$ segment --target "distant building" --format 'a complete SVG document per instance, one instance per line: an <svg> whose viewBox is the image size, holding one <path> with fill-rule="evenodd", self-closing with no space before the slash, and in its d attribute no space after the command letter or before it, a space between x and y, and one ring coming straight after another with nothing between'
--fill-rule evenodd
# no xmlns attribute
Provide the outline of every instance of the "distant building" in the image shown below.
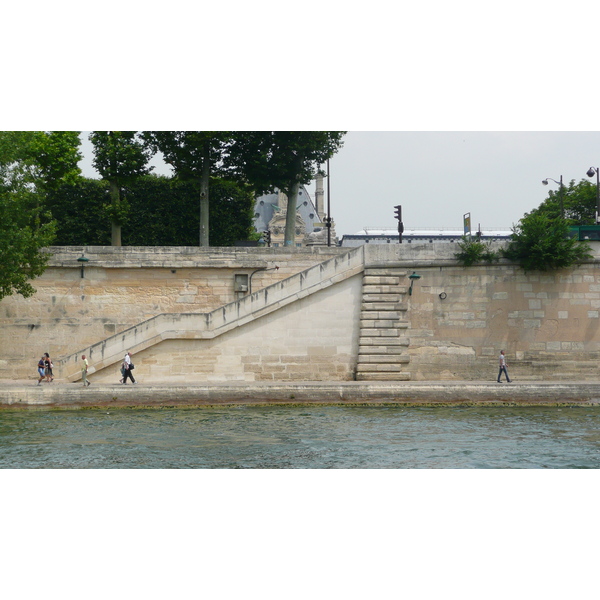
<svg viewBox="0 0 600 600"><path fill-rule="evenodd" d="M296 209L296 246L327 245L327 233L324 221L327 215L324 209L323 194L323 174L317 174L314 203L304 185L300 187ZM261 233L267 230L271 231L271 247L283 246L288 202L287 195L276 189L275 192L258 197L255 204L254 225L257 232ZM339 245L332 225L331 236L331 245Z"/></svg>
<svg viewBox="0 0 600 600"><path fill-rule="evenodd" d="M368 243L375 244L398 243L399 239L397 229L389 229L385 228L377 229L366 228L354 235L343 235L340 244L343 247L354 247ZM438 229L408 229L403 232L402 239L403 243L415 243L456 242L460 241L464 234L462 230ZM504 241L508 240L513 231L507 230L502 230L489 229L481 231L481 237L482 241Z"/></svg>

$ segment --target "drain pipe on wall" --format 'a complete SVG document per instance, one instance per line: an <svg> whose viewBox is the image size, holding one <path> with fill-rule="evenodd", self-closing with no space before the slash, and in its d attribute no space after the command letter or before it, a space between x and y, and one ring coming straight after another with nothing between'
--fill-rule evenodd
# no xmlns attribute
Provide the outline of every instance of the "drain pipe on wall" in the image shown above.
<svg viewBox="0 0 600 600"><path fill-rule="evenodd" d="M279 268L278 266L274 266L276 267L268 268L264 267L257 269L250 274L249 281L249 294L252 294L252 278L256 273L271 270L278 270Z"/></svg>

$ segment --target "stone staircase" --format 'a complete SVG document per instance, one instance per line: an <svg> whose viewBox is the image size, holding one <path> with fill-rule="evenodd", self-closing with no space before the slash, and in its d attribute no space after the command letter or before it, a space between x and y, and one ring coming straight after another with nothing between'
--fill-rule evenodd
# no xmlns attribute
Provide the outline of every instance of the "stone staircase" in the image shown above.
<svg viewBox="0 0 600 600"><path fill-rule="evenodd" d="M410 359L407 351L409 340L406 334L409 325L406 319L408 286L408 279L406 270L399 268L368 268L364 270L359 343L359 350L356 373L356 380L362 381L389 380L393 381L410 380L410 373L406 371Z"/></svg>

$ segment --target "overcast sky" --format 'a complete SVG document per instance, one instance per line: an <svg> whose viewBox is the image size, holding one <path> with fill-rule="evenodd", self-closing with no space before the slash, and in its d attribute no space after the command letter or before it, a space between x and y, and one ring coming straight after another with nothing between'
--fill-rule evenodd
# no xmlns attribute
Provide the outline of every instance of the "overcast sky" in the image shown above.
<svg viewBox="0 0 600 600"><path fill-rule="evenodd" d="M338 236L356 233L364 228L395 228L394 205L401 205L405 229L444 228L462 230L463 214L470 212L472 228L509 230L525 213L538 206L547 197L549 189L558 190L558 184L542 185L542 180L548 178L565 181L587 179L586 170L600 164L600 132L384 132L350 131L345 135L343 148L330 160L331 213L334 219ZM91 148L85 134L83 148L86 158L81 165L86 176L98 177L91 165ZM170 170L156 161L156 172L166 174ZM314 183L307 186L314 201Z"/></svg>

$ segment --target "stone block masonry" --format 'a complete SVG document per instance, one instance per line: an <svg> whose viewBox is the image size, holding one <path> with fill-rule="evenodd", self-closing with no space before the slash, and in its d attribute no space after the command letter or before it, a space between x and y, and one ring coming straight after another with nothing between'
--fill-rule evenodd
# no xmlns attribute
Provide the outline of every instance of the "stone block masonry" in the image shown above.
<svg viewBox="0 0 600 600"><path fill-rule="evenodd" d="M355 339L354 330L358 325L359 302L353 298L352 287L346 290L344 283L363 274L363 249L356 249L333 258L208 313L168 313L158 315L69 355L55 362L62 377L75 380L80 377L79 362L82 353L87 356L91 366L90 374L100 381L118 371L124 352L136 354L136 373L153 382L167 376L176 381L198 372L207 372L205 379L246 380L282 378L298 379L317 378L345 379L353 371L356 352L354 343L350 353L348 338ZM291 305L300 306L305 299L315 307L315 313L286 324L282 331L269 327L261 341L271 352L268 358L261 358L261 367L235 368L249 365L251 361L242 361L248 346L254 347L256 343L246 337L243 344L221 351L222 339L231 340L226 334L239 329L250 330L250 325L257 320L266 328L271 315ZM155 355L155 347L168 340L177 340L177 344L167 344L168 350L162 363ZM192 358L187 365L183 357L192 348ZM327 332L325 347L320 340L321 331ZM328 308L331 296L336 297L334 308ZM205 343L216 339L215 345ZM316 358L305 361L304 356ZM249 349L250 356L257 353ZM151 364L157 366L145 370Z"/></svg>
<svg viewBox="0 0 600 600"><path fill-rule="evenodd" d="M554 273L526 273L510 262L464 268L454 260L454 243L367 245L352 249L332 248L289 249L57 248L46 274L33 282L38 292L28 300L16 295L0 301L0 379L34 379L38 356L48 350L63 381L77 379L80 354L91 356L91 382L117 382L119 363L125 351L133 351L137 378L148 383L173 382L182 383L330 381L482 381L496 379L498 351L505 349L511 378L517 381L600 381L600 243L590 242L595 258L574 268ZM252 280L252 293L234 288L237 274ZM415 271L421 276L409 296L409 274ZM84 252L88 258L83 279L77 258Z"/></svg>
<svg viewBox="0 0 600 600"><path fill-rule="evenodd" d="M56 360L112 336L122 333L159 314L206 313L249 295L235 290L234 278L236 274L245 274L251 282L252 291L260 290L334 257L346 254L347 249L320 247L291 249L277 248L114 247L55 247L48 249L52 254L48 270L32 283L38 292L28 300L17 295L5 298L0 303L0 379L30 377L40 355L47 351ZM81 264L77 260L83 253L88 260L81 278Z"/></svg>
<svg viewBox="0 0 600 600"><path fill-rule="evenodd" d="M366 267L363 276L359 347L356 372L356 381L410 380L410 373L406 368L410 360L407 351L409 340L405 333L409 326L406 318L407 270L392 267L384 268L372 268Z"/></svg>

